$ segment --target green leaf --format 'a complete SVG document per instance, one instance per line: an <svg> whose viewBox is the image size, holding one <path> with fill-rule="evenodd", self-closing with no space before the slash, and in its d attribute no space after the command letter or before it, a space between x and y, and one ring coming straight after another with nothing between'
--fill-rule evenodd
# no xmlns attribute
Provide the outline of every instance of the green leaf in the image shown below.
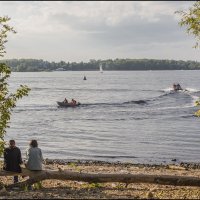
<svg viewBox="0 0 200 200"><path fill-rule="evenodd" d="M2 155L4 150L5 144L4 137L6 133L7 128L9 128L9 124L12 112L11 112L14 107L16 106L17 100L23 97L28 95L30 89L28 86L24 85L20 85L20 86L16 91L15 93L9 93L8 82L8 78L9 78L11 74L11 70L9 66L8 66L4 63L0 63L0 156ZM16 33L16 32L13 28L8 25L8 21L11 19L6 16L4 17L0 17L0 56L2 56L6 53L4 44L7 42L7 34L10 32Z"/></svg>

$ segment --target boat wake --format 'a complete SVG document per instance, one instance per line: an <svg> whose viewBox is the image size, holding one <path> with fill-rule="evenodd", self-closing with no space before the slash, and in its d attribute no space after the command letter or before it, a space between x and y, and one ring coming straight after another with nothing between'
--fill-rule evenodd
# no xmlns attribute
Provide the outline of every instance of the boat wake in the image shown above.
<svg viewBox="0 0 200 200"><path fill-rule="evenodd" d="M128 101L120 103L93 103L83 104L79 105L82 107L87 106L121 106L128 105L132 104L143 105L147 104L148 100L130 100L132 101Z"/></svg>
<svg viewBox="0 0 200 200"><path fill-rule="evenodd" d="M146 102L150 100L135 100L131 101L128 101L121 104L141 104L139 105L143 104L141 105L146 104L148 103Z"/></svg>
<svg viewBox="0 0 200 200"><path fill-rule="evenodd" d="M199 100L200 91L196 89L190 88L186 88L186 90L178 91L174 91L170 88L166 88L161 92L165 91L163 94L153 97L145 99L133 100L126 101L122 102L115 102L117 103L112 102L108 102L102 103L103 102L91 103L81 103L80 107L82 108L87 107L117 107L130 107L131 105L142 106L141 108L145 106L146 106L159 109L159 108L163 109L176 108L194 107L195 105L195 101ZM32 110L36 111L45 110L49 110L53 111L58 109L59 107L55 104L57 103L54 103L49 105L41 104L31 104L20 106L20 105L15 108L14 111L17 112ZM76 108L71 108L74 109Z"/></svg>

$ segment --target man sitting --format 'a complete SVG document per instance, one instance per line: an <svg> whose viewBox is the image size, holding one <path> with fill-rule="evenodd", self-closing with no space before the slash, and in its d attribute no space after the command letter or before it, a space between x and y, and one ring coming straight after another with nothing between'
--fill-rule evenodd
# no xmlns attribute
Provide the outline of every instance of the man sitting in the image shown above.
<svg viewBox="0 0 200 200"><path fill-rule="evenodd" d="M21 152L19 148L15 146L15 142L14 140L10 140L9 143L9 147L5 148L4 153L4 165L3 169L6 171L8 171L20 173L22 172L20 165L21 164L22 164ZM14 183L18 182L18 176L14 176Z"/></svg>

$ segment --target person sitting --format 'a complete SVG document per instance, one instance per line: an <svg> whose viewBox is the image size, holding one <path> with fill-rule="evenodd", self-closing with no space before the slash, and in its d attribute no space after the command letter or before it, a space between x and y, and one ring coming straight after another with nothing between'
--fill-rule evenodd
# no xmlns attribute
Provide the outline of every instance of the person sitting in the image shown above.
<svg viewBox="0 0 200 200"><path fill-rule="evenodd" d="M181 84L177 84L177 90L182 90L181 86L179 85Z"/></svg>
<svg viewBox="0 0 200 200"><path fill-rule="evenodd" d="M173 87L173 88L176 92L177 89L177 86L174 82Z"/></svg>
<svg viewBox="0 0 200 200"><path fill-rule="evenodd" d="M4 153L4 163L3 170L8 171L20 173L22 172L21 166L19 166L23 163L22 161L21 152L19 148L15 146L15 140L10 140L9 143L9 147L5 148ZM14 178L13 182L16 183L18 182L18 176L14 176Z"/></svg>
<svg viewBox="0 0 200 200"><path fill-rule="evenodd" d="M74 104L74 99L71 99L71 100L70 104Z"/></svg>
<svg viewBox="0 0 200 200"><path fill-rule="evenodd" d="M173 84L173 87L174 91L183 90L179 83L177 84Z"/></svg>
<svg viewBox="0 0 200 200"><path fill-rule="evenodd" d="M42 169L42 164L44 159L43 158L42 152L40 148L38 146L37 140L31 140L29 144L29 147L26 152L26 168L33 171L41 171Z"/></svg>
<svg viewBox="0 0 200 200"><path fill-rule="evenodd" d="M71 101L71 104L76 105L76 102L73 98Z"/></svg>
<svg viewBox="0 0 200 200"><path fill-rule="evenodd" d="M68 100L65 98L63 102L66 103L68 103Z"/></svg>

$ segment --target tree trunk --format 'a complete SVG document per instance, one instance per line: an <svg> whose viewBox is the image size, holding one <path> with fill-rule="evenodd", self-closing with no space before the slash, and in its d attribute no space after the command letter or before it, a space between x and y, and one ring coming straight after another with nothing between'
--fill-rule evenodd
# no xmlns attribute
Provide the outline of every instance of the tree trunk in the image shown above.
<svg viewBox="0 0 200 200"><path fill-rule="evenodd" d="M48 179L67 180L80 181L92 183L116 182L121 182L129 184L130 183L148 183L166 185L187 186L200 186L200 178L196 177L184 176L159 175L134 174L105 174L97 173L99 174L73 172L65 170L54 171L46 170L37 172L33 172L28 170L22 170L24 171L20 174L17 175L27 175L30 177L28 180L7 186L7 188L11 188L15 186L17 186L22 187L27 185L31 185L37 182ZM11 173L9 173L10 177L17 174ZM8 174L8 173L4 174L4 176L8 176ZM3 176L3 174L4 173L0 173L0 176Z"/></svg>

